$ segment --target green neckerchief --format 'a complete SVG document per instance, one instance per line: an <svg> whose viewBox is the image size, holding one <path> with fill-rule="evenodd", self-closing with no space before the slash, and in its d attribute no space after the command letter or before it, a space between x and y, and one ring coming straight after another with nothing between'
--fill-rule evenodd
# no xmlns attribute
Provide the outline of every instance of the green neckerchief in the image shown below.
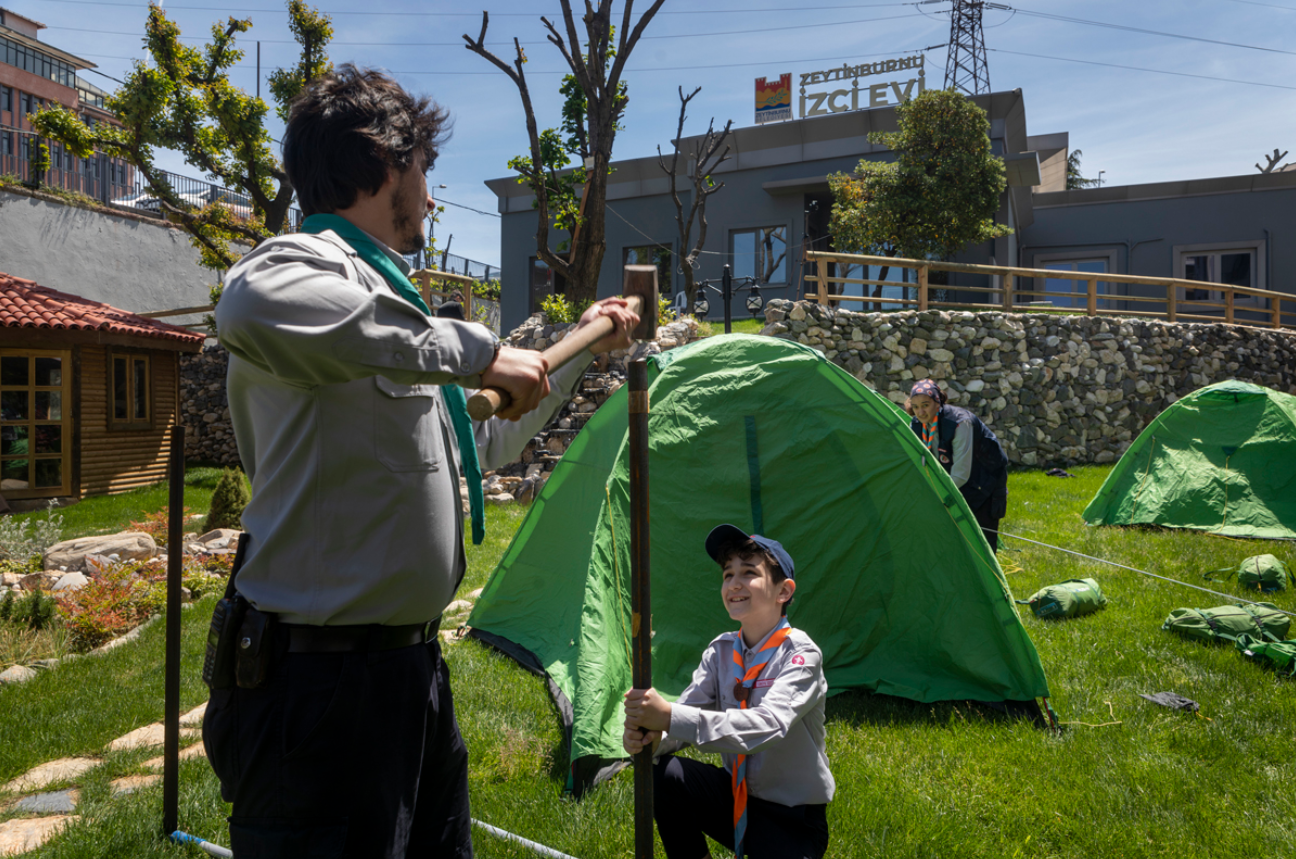
<svg viewBox="0 0 1296 859"><path fill-rule="evenodd" d="M390 257L363 231L342 217L331 214L313 214L305 219L301 227L302 232L314 234L330 229L350 245L360 258L383 276L399 296L429 316L431 312L418 291ZM454 429L469 493L473 545L480 545L484 539L484 500L482 488L482 476L471 421L466 408L466 398L462 388L456 385L445 385L440 388Z"/></svg>

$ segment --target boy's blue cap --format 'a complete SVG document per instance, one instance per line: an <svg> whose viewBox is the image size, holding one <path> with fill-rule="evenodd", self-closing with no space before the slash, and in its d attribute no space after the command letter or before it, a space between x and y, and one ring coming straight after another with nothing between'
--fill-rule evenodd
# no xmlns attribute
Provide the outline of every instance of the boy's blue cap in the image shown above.
<svg viewBox="0 0 1296 859"><path fill-rule="evenodd" d="M779 542L754 534L750 535L733 524L722 524L714 528L706 538L705 548L709 556L719 564L719 552L721 548L730 543L749 539L771 553L778 562L781 569L788 579L794 579L794 565L790 556Z"/></svg>

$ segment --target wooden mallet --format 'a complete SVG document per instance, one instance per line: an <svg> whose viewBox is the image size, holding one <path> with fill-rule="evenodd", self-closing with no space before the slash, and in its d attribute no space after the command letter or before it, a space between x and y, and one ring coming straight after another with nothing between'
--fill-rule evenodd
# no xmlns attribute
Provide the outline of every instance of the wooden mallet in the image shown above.
<svg viewBox="0 0 1296 859"><path fill-rule="evenodd" d="M626 265L624 275L624 293L629 309L640 316L640 323L631 334L634 340L650 340L655 336L657 324L658 296L657 268L650 265ZM595 343L612 333L615 327L614 323L609 317L601 317L588 325L570 333L562 340L542 352L551 373L568 363ZM469 398L467 405L469 414L474 420L483 421L507 407L511 400L506 392L497 388L485 387Z"/></svg>

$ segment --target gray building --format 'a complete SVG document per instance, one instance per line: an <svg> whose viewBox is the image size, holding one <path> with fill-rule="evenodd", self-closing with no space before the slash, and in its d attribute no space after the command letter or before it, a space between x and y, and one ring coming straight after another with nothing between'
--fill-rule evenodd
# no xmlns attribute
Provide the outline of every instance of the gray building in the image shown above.
<svg viewBox="0 0 1296 859"><path fill-rule="evenodd" d="M1005 160L1008 184L996 219L1014 229L1011 235L966 249L957 261L1081 271L1175 277L1293 292L1296 246L1275 249L1273 239L1296 224L1296 172L1066 191L1067 133L1028 136L1023 92L1016 90L973 97L989 116L992 150ZM830 173L851 172L862 158L889 159L893 153L867 139L870 133L896 130L896 108L882 106L733 130L730 157L712 175L726 185L707 202L708 236L697 277L717 280L728 263L735 277L755 276L765 298L797 298L814 289L804 251L829 249ZM623 264L653 262L660 266L662 294L679 292L683 281L676 262L680 241L667 178L655 157L614 161L608 189L607 246L597 294L619 294ZM486 182L497 196L502 217L503 323L507 331L536 310L543 296L565 288L536 256L534 196L513 176ZM1050 293L1048 300L1059 307L1084 306L1084 299L1073 296L1074 281L1058 278L1019 286ZM990 286L983 275L950 275L954 300L985 301L978 293L958 294L957 286ZM1100 283L1100 293L1137 296L1155 288ZM863 279L878 279L879 271L838 273ZM747 316L741 297L734 302L734 318ZM682 174L679 190L687 208L690 193ZM1255 310L1265 309L1266 299L1250 299ZM710 317L720 316L719 302L712 299ZM686 138L682 149L689 151L700 138ZM1142 304L1128 309L1156 310L1156 305ZM1239 299L1239 312L1251 306Z"/></svg>

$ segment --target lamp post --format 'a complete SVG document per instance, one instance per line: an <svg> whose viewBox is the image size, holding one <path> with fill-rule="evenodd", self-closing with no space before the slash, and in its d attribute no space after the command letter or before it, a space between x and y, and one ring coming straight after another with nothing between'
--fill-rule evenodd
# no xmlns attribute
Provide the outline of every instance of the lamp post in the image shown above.
<svg viewBox="0 0 1296 859"><path fill-rule="evenodd" d="M429 225L427 247L431 247L434 240L434 231L436 220L435 208L428 214ZM447 189L447 184L440 184L434 187L440 189ZM433 199L435 204L435 197Z"/></svg>
<svg viewBox="0 0 1296 859"><path fill-rule="evenodd" d="M1100 170L1098 176L1098 181L1097 179L1098 188L1102 186L1104 170Z"/></svg>
<svg viewBox="0 0 1296 859"><path fill-rule="evenodd" d="M723 273L719 281L721 287L715 287L716 280L705 280L698 283L698 289L695 295L693 310L695 316L705 317L710 310L705 290L709 289L720 294L723 302L724 316L724 329L726 334L731 333L732 328L731 317L731 302L735 292L745 289L748 293L745 303L748 310L754 317L763 307L763 298L760 293L758 281L754 277L746 276L736 279L732 277L730 264L723 267Z"/></svg>

